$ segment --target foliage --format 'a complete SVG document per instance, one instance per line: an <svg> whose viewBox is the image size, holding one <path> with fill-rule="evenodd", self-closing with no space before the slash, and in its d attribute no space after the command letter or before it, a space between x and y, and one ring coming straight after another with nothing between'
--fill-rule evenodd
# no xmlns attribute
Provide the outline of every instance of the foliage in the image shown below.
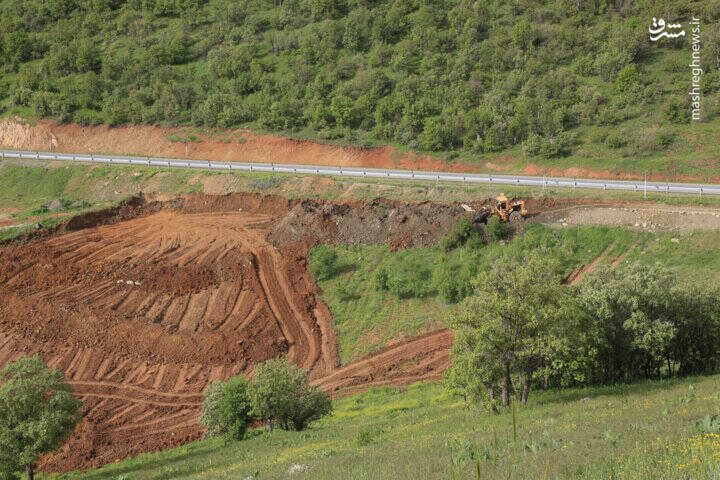
<svg viewBox="0 0 720 480"><path fill-rule="evenodd" d="M81 401L72 396L73 388L64 383L64 373L54 368L48 367L37 357L23 356L19 360L7 363L0 373L0 469L11 470L26 469L30 478L36 462L44 454L60 448L73 431L80 418Z"/></svg>
<svg viewBox="0 0 720 480"><path fill-rule="evenodd" d="M322 281L330 279L337 273L339 268L337 251L325 245L320 245L314 249L310 257L310 269L317 281Z"/></svg>
<svg viewBox="0 0 720 480"><path fill-rule="evenodd" d="M248 381L242 376L236 376L225 382L218 382L211 384L206 393L200 417L200 423L208 428L211 435L220 434L238 440L243 438L252 419L250 412L251 408L248 390Z"/></svg>
<svg viewBox="0 0 720 480"><path fill-rule="evenodd" d="M463 391L467 397L485 401L493 410L497 410L496 399L500 393L503 407L509 405L512 391L512 375L522 375L524 384L521 400L525 403L533 376L538 369L553 362L554 351L560 349L567 338L562 328L568 320L566 313L571 303L559 283L559 264L538 255L520 259L504 256L495 259L490 270L482 273L475 279L473 295L464 300L450 318L449 324L457 330L453 352L452 374L448 377L453 388Z"/></svg>
<svg viewBox="0 0 720 480"><path fill-rule="evenodd" d="M289 364L286 359L272 359L255 367L254 376L251 381L249 392L253 415L259 419L269 421L271 426L275 424L283 429L304 430L309 423L331 413L332 407L329 397L318 388L309 386L306 372L297 366Z"/></svg>
<svg viewBox="0 0 720 480"><path fill-rule="evenodd" d="M582 283L579 294L580 306L596 325L593 329L601 335L596 339L597 351L597 365L588 375L588 380L599 382L630 381L639 378L653 378L665 374L692 374L715 371L720 365L720 353L712 346L720 342L720 297L716 287L681 281L660 265L633 264L627 268L614 270L603 268ZM702 330L703 335L695 335Z"/></svg>
<svg viewBox="0 0 720 480"><path fill-rule="evenodd" d="M493 241L498 241L507 238L510 232L508 224L501 219L497 216L493 216L488 219L487 226L487 230L490 236Z"/></svg>
<svg viewBox="0 0 720 480"><path fill-rule="evenodd" d="M613 124L636 115L652 120L665 102L652 91L683 95L683 73L672 66L684 55L683 44L673 41L656 50L647 37L646 20L659 12L681 18L693 12L711 28L720 15L711 5L676 6L671 0L656 2L580 2L531 0L520 5L452 0L445 2L363 2L299 0L280 2L242 0L182 1L178 0L92 1L5 0L0 9L0 107L80 123L161 123L218 127L253 126L279 131L296 130L318 137L350 141L391 142L432 151L494 152L524 144L528 155L552 158L568 155L575 146L571 134L579 127ZM709 86L706 116L714 115L710 106L716 90L711 85L718 71L715 59L716 36L709 33L701 64ZM663 123L686 121L682 111L670 106ZM625 105L642 105L642 113L625 112Z"/></svg>
<svg viewBox="0 0 720 480"><path fill-rule="evenodd" d="M445 251L449 251L464 245L468 240L473 239L481 240L479 232L475 229L471 220L466 215L462 215L458 220L454 228L441 242L441 246Z"/></svg>
<svg viewBox="0 0 720 480"><path fill-rule="evenodd" d="M457 329L453 366L448 375L450 386L468 398L486 402L494 410L497 391L502 390L504 406L514 387L515 379L522 381L519 397L524 400L532 384L564 386L629 382L641 379L714 372L720 368L720 354L715 346L720 340L720 297L717 287L680 281L661 265L634 264L613 268L603 267L583 281L579 289L561 286L552 276L561 269L557 261L517 258L496 260L489 271L480 273L473 292L450 318L450 324Z"/></svg>
<svg viewBox="0 0 720 480"><path fill-rule="evenodd" d="M720 376L647 381L635 384L539 391L532 395L527 405L517 408L517 446L513 444L511 412L492 415L480 411L448 393L442 384L428 383L397 387L383 387L333 400L333 414L316 423L310 431L256 431L240 444L219 438L209 438L162 451L111 463L100 469L73 472L59 477L69 480L125 480L211 478L287 478L288 464L295 463L312 465L311 479L332 480L348 477L373 479L450 478L450 461L459 479L476 478L478 460L482 479L511 478L526 479L609 478L714 480L720 452L720 436L698 433L695 421L717 410ZM692 391L698 397L688 404L682 401Z"/></svg>

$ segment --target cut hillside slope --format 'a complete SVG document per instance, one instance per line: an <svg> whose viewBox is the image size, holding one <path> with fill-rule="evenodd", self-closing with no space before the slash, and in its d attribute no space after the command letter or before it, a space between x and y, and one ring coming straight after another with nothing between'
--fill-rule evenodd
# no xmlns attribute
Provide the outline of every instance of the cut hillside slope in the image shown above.
<svg viewBox="0 0 720 480"><path fill-rule="evenodd" d="M364 359L341 370L330 310L315 296L319 291L306 266L307 244L300 241L271 244L268 239L271 228L299 202L272 196L240 194L217 197L195 194L163 201L136 198L112 208L77 216L55 228L41 230L4 242L0 264L0 286L4 296L0 310L0 365L24 355L40 355L47 363L62 370L85 403L85 421L60 453L45 458L42 465L45 470L62 471L97 466L141 452L158 450L199 438L202 430L196 423L206 386L239 373L251 374L254 364L286 354L290 361L309 371L312 382L331 392L387 383L404 384L438 376L448 364L448 332L437 337L413 339L379 353L377 358ZM357 202L355 207L382 218L387 210ZM434 350L428 348L428 341L435 343ZM413 233L399 230L404 237ZM396 208L415 208L398 204Z"/></svg>
<svg viewBox="0 0 720 480"><path fill-rule="evenodd" d="M316 141L292 139L270 134L263 134L249 129L213 130L177 127L138 125L107 126L64 123L48 119L35 119L31 122L10 118L0 119L0 148L40 151L52 151L71 153L95 153L242 162L280 163L434 171L513 174L581 178L639 180L644 178L643 173L625 160L611 169L612 161L597 158L590 162L582 158L576 159L544 161L540 159L529 159L522 155L502 155L480 160L467 156L449 161L441 157L404 150L399 150L392 146L368 147L326 144ZM645 169L649 181L694 181L719 182L717 156L697 161L697 151L684 169L678 166L677 151L672 151L673 158L650 165ZM687 143L694 137L689 130L683 143ZM187 142L176 139L191 137Z"/></svg>

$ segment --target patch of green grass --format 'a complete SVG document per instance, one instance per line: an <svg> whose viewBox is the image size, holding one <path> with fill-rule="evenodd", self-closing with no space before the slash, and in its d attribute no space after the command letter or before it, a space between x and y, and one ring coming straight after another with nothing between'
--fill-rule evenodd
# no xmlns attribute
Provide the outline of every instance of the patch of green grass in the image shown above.
<svg viewBox="0 0 720 480"><path fill-rule="evenodd" d="M700 419L718 412L720 376L648 382L633 385L532 392L527 406L516 407L517 434L514 439L512 413L508 410L496 415L469 407L459 399L450 396L441 384L418 384L403 388L385 387L334 401L335 413L302 432L253 430L249 439L237 442L218 439L204 440L156 454L145 454L89 472L50 476L44 478L97 480L136 479L241 479L253 474L258 479L284 479L291 464L306 464L312 469L301 478L326 479L449 479L453 470L457 479L474 479L478 468L483 479L641 479L645 480L714 479L720 471L720 437L703 433L695 424Z"/></svg>
<svg viewBox="0 0 720 480"><path fill-rule="evenodd" d="M429 266L434 278L444 262L457 266L458 275L468 276L463 280L469 282L472 277L467 273L487 268L492 258L502 250L533 252L543 246L559 247L562 252L561 260L565 274L600 257L599 265L632 261L647 263L659 262L671 268L684 278L706 281L720 281L720 232L704 231L682 234L674 232L653 233L637 232L618 227L592 226L576 226L557 230L537 225L527 228L506 245L494 243L478 249L465 247L446 252L438 248L414 248L398 252L385 245L352 245L336 247L340 272L331 278L319 281L323 298L331 310L340 348L341 363L345 364L385 346L390 342L443 327L443 319L451 307L433 288L431 295L420 298L400 298L390 292L376 289L375 274L379 269L392 270L399 256Z"/></svg>

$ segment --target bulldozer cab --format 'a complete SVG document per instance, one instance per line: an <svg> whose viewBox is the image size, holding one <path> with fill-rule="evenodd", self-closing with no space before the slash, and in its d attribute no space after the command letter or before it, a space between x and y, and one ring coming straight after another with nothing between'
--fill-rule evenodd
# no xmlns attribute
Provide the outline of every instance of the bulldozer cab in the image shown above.
<svg viewBox="0 0 720 480"><path fill-rule="evenodd" d="M499 211L507 211L508 209L508 201L506 197L505 196L501 196L496 198L496 209Z"/></svg>

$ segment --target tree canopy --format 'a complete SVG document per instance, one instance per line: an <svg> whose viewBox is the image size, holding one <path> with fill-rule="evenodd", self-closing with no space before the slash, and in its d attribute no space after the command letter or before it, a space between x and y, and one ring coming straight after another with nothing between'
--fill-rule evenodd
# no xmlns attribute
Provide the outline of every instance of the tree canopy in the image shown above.
<svg viewBox="0 0 720 480"><path fill-rule="evenodd" d="M60 370L48 367L37 357L25 357L9 363L0 372L0 465L7 470L27 470L29 480L33 479L34 465L44 453L50 452L59 448L73 431L80 418L81 401L72 396L72 386L63 383L64 375Z"/></svg>
<svg viewBox="0 0 720 480"><path fill-rule="evenodd" d="M129 123L191 125L210 127L252 126L277 131L299 131L325 139L369 143L399 143L416 149L494 152L523 144L528 155L550 157L566 155L575 148L577 127L618 125L636 117L655 125L689 122L684 65L687 46L682 40L668 41L660 49L647 38L647 20L654 16L681 19L694 15L703 19L703 114L707 120L718 114L720 37L714 34L720 14L719 1L695 2L689 0L576 2L564 0L515 2L456 0L284 0L130 0L2 0L0 8L0 107L65 121L116 124Z"/></svg>
<svg viewBox="0 0 720 480"><path fill-rule="evenodd" d="M509 404L511 393L517 392L521 401L526 402L531 385L550 386L591 385L634 381L647 378L715 372L720 366L720 292L716 286L680 280L668 269L659 265L636 264L601 268L586 277L579 287L561 284L556 257L539 254L530 257L507 254L497 259L489 270L482 270L474 281L472 293L460 304L448 323L456 332L452 366L447 375L450 387L470 400L486 402L495 411L498 391L505 407Z"/></svg>
<svg viewBox="0 0 720 480"><path fill-rule="evenodd" d="M306 371L282 359L272 359L255 367L254 375L251 381L250 398L252 405L252 413L258 419L270 422L271 429L273 424L277 425L284 429L302 430L311 422L331 412L332 406L329 397L316 387L310 387Z"/></svg>

